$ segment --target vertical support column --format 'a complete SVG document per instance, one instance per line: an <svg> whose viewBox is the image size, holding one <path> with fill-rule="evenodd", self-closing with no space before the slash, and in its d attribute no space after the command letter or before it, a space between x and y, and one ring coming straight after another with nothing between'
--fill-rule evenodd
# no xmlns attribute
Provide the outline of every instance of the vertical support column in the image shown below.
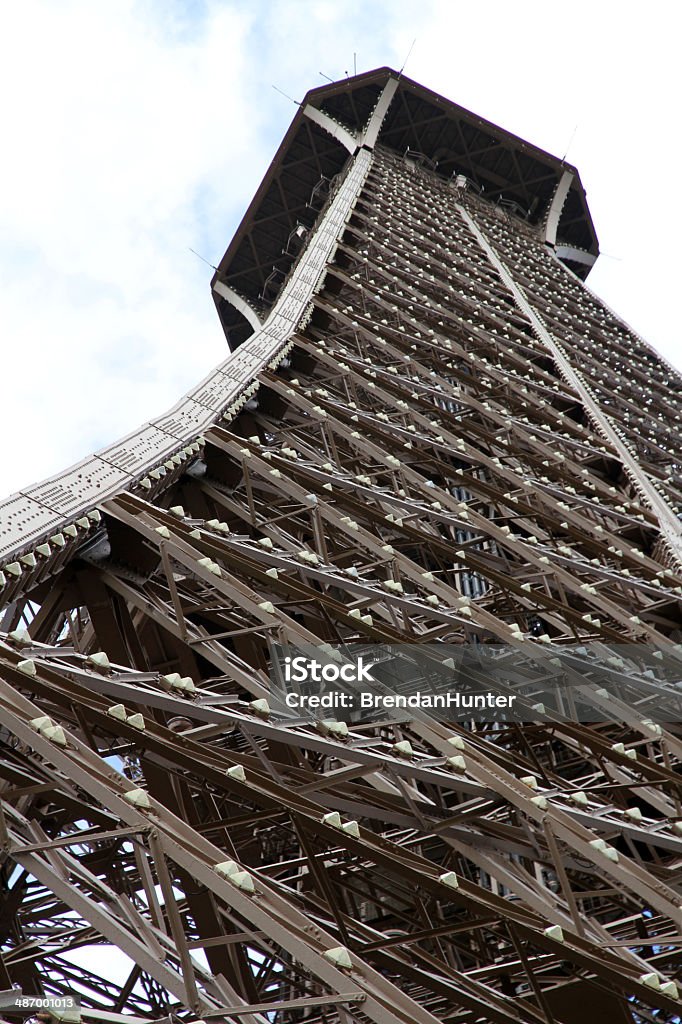
<svg viewBox="0 0 682 1024"><path fill-rule="evenodd" d="M398 87L399 79L391 76L384 87L374 110L371 116L367 127L360 140L360 144L369 149L373 149L377 141L380 130L391 102Z"/></svg>
<svg viewBox="0 0 682 1024"><path fill-rule="evenodd" d="M535 311L523 289L518 284L487 238L464 207L456 203L456 209L483 249L521 310L530 322L537 336L546 346L564 379L576 392L593 424L600 434L609 441L617 453L626 473L641 496L657 517L662 535L676 561L682 566L682 525L664 497L659 492L592 393L590 388L568 358L563 348L548 330L541 316Z"/></svg>

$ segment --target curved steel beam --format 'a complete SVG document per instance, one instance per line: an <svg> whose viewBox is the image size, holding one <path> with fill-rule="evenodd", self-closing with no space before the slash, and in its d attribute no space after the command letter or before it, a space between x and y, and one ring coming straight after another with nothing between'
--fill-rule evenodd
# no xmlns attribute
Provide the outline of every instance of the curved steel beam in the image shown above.
<svg viewBox="0 0 682 1024"><path fill-rule="evenodd" d="M321 110L308 103L303 110L303 113L311 120L320 126L329 134L340 143L352 154L358 149L358 141L356 135L344 125L337 121Z"/></svg>
<svg viewBox="0 0 682 1024"><path fill-rule="evenodd" d="M213 286L213 291L223 299L225 300L245 318L252 327L254 332L258 332L263 327L263 322L258 316L253 308L241 295L228 285L221 281L216 281Z"/></svg>
<svg viewBox="0 0 682 1024"><path fill-rule="evenodd" d="M236 404L249 398L244 396L259 372L269 366L274 368L306 310L327 263L332 258L339 235L360 192L371 163L371 154L364 149L351 161L342 182L280 294L268 318L252 336L164 415L147 423L123 439L103 449L61 473L0 501L0 566L15 565L19 574L25 570L16 559L42 542L41 558L50 558L52 537L60 536L66 523L75 532L74 522L108 498L143 482L150 488L149 473L171 474L188 455L183 450L226 413L237 412Z"/></svg>
<svg viewBox="0 0 682 1024"><path fill-rule="evenodd" d="M556 243L557 231L562 211L575 175L572 171L564 170L553 196L547 215L545 230L545 241L553 246Z"/></svg>

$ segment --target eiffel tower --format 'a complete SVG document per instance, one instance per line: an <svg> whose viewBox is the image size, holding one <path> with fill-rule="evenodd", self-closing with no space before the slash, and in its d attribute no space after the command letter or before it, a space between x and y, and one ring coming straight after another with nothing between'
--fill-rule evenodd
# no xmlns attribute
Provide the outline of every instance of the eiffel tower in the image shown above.
<svg viewBox="0 0 682 1024"><path fill-rule="evenodd" d="M622 643L663 655L680 641L682 574L680 447L681 377L584 285L599 246L577 170L386 67L308 92L211 283L229 356L171 410L65 472L14 495L0 505L0 665L1 1020L18 1021L16 997L78 997L85 1022L218 1021L324 1024L556 1024L678 1021L682 933L682 728L656 723L635 703L598 691L599 720L575 721L537 705L526 723L451 722L429 714L356 721L281 715L271 700L272 645L447 645L447 650L499 645L540 651ZM77 1012L52 1007L54 1019L79 1019Z"/></svg>

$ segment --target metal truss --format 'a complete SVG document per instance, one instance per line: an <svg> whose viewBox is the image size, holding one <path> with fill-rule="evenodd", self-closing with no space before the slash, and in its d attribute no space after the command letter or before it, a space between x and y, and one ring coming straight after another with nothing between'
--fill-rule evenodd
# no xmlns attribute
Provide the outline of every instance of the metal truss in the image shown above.
<svg viewBox="0 0 682 1024"><path fill-rule="evenodd" d="M682 727L662 729L625 701L594 695L605 721L583 726L537 710L527 725L451 725L424 714L366 725L284 718L268 709L270 644L404 643L501 644L543 651L555 644L631 643L669 652L680 639L680 377L588 291L545 244L545 231L380 145L352 156L268 321L221 369L231 388L201 436L184 435L160 474L150 451L143 479L131 473L95 503L86 495L78 509L7 550L0 660L0 835L2 863L0 990L19 984L25 993L81 993L83 1018L95 1022L204 1021L412 1024L570 1024L574 1021L675 1021L682 945ZM111 946L128 956L125 977L110 970ZM72 954L96 946L86 970Z"/></svg>

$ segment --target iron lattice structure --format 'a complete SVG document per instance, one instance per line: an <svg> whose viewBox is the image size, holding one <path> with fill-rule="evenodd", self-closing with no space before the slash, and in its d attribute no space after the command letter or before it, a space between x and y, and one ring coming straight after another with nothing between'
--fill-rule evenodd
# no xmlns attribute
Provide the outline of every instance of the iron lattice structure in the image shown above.
<svg viewBox="0 0 682 1024"><path fill-rule="evenodd" d="M214 282L215 300L234 349L229 358L170 413L60 476L14 496L2 505L3 633L0 644L2 909L0 990L19 984L24 993L80 993L88 1021L208 1021L427 1024L677 1020L682 882L681 729L659 729L626 703L606 707L604 724L580 725L542 714L522 728L459 727L428 717L341 729L267 714L269 642L547 645L627 642L667 650L680 637L680 377L587 289L580 279L596 256L596 240L576 171L385 69L309 93ZM112 945L131 958L122 976L109 970Z"/></svg>

